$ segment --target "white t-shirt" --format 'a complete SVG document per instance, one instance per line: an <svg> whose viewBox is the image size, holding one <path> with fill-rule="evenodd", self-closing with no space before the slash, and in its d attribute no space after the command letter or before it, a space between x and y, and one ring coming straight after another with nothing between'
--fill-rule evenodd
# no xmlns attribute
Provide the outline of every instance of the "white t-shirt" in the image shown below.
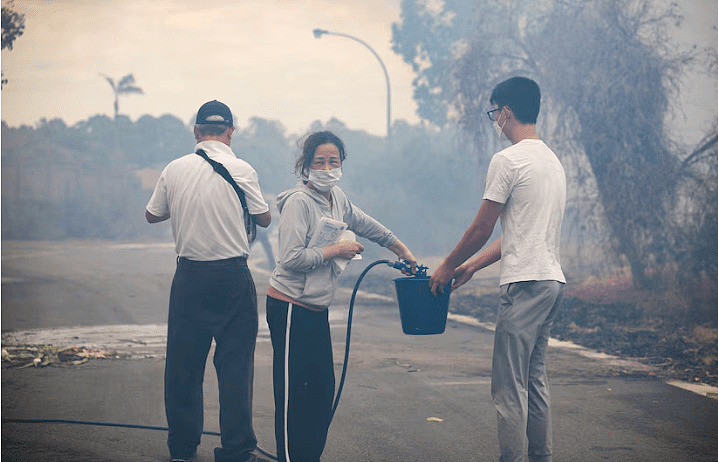
<svg viewBox="0 0 718 462"><path fill-rule="evenodd" d="M493 155L488 169L484 199L505 204L500 218L502 230L500 284L504 285L511 282L553 280L566 283L560 262L559 248L566 196L566 181L563 167L553 151L540 140L526 139Z"/></svg>
<svg viewBox="0 0 718 462"><path fill-rule="evenodd" d="M177 255L193 260L202 261L219 260L236 257L248 257L249 245L245 229L241 203L234 189L221 175L214 171L211 165L199 155L192 153L170 162L163 170L147 207L148 212L156 216L162 216L169 212ZM219 141L210 140L198 143L194 150L203 149L210 158L224 165L238 185L244 191L250 214L257 215L268 211L269 207L262 197L256 172L248 163L236 157L229 146Z"/></svg>

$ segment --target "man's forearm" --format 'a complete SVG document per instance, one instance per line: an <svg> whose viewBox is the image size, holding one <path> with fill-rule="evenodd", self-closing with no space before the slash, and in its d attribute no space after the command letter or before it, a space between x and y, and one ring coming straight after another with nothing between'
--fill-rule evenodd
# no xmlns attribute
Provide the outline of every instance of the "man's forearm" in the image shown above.
<svg viewBox="0 0 718 462"><path fill-rule="evenodd" d="M490 234L482 233L480 227L473 224L465 233L461 240L448 256L445 260L445 264L451 268L456 268L465 262L480 250L490 237Z"/></svg>
<svg viewBox="0 0 718 462"><path fill-rule="evenodd" d="M491 236L496 222L503 208L503 204L487 200L483 200L480 208L474 220L465 233L460 241L443 263L450 268L454 269L461 265L478 252L486 243Z"/></svg>
<svg viewBox="0 0 718 462"><path fill-rule="evenodd" d="M490 246L470 260L466 264L471 273L474 273L491 265L501 259L501 244L502 238L500 237L490 245Z"/></svg>

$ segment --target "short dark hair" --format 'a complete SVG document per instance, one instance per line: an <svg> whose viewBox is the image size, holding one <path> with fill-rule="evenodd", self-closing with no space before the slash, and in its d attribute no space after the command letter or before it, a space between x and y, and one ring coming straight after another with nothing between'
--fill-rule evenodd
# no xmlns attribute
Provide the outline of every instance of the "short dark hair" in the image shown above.
<svg viewBox="0 0 718 462"><path fill-rule="evenodd" d="M540 110L540 100L541 96L538 84L534 81L525 77L513 77L498 84L493 91L490 98L490 104L496 105L500 108L507 106L511 109L519 122L523 124L535 124Z"/></svg>
<svg viewBox="0 0 718 462"><path fill-rule="evenodd" d="M336 146L339 152L342 163L346 157L344 144L340 138L330 131L321 131L309 134L302 144L301 140L297 143L302 146L302 152L295 164L295 174L302 176L306 179L317 147L326 144L332 144Z"/></svg>
<svg viewBox="0 0 718 462"><path fill-rule="evenodd" d="M195 127L199 133L203 136L218 136L222 135L231 128L225 125L215 124L196 124Z"/></svg>

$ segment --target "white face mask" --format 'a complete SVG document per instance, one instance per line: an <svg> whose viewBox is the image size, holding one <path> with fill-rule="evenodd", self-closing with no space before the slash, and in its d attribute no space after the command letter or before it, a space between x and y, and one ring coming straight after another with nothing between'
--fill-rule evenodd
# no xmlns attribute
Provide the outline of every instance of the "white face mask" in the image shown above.
<svg viewBox="0 0 718 462"><path fill-rule="evenodd" d="M500 141L505 135L503 131L503 127L507 121L507 119L505 120L503 125L499 126L499 121L501 114L504 111L501 111L496 119L493 123L493 126Z"/></svg>
<svg viewBox="0 0 718 462"><path fill-rule="evenodd" d="M310 169L308 179L314 188L322 192L326 192L336 185L338 181L342 176L341 167L328 170L322 170Z"/></svg>

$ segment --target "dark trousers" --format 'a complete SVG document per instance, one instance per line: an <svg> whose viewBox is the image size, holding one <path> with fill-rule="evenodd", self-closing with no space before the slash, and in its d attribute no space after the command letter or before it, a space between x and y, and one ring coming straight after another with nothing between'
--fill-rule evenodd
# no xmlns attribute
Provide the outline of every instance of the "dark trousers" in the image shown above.
<svg viewBox="0 0 718 462"><path fill-rule="evenodd" d="M206 262L192 261L180 257L172 284L170 298L166 363L165 368L165 405L169 430L168 445L172 458L188 458L196 451L203 429L203 381L207 357L214 337L216 347L213 360L219 384L221 446L215 449L215 461L245 461L256 446L256 440L252 426L254 355L258 324L256 292L253 280L244 258Z"/></svg>
<svg viewBox="0 0 718 462"><path fill-rule="evenodd" d="M287 348L287 329L290 304L267 296L267 317L273 348L273 375L275 406L275 434L277 446L277 455L279 462L318 462L325 446L330 420L335 387L335 381L330 330L327 310L317 312L292 304L289 320L289 344ZM289 403L285 403L285 368L288 368ZM288 458L285 449L285 430L287 434Z"/></svg>

